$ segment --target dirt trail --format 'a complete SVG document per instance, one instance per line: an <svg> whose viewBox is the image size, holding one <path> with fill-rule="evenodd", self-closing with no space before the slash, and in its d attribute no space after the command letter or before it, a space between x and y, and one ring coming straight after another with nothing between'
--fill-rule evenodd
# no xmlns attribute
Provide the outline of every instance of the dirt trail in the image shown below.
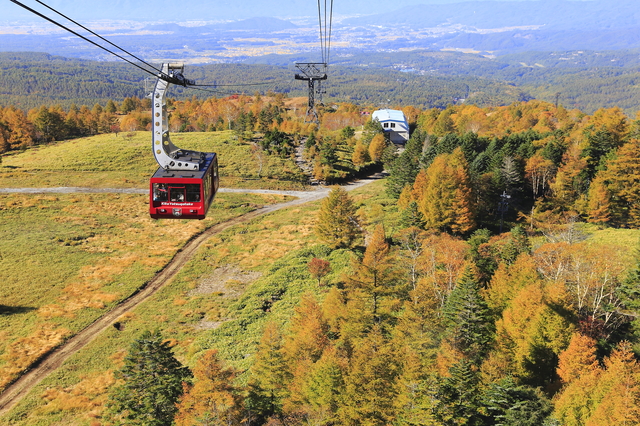
<svg viewBox="0 0 640 426"><path fill-rule="evenodd" d="M47 354L38 362L31 366L29 370L0 394L0 416L8 412L41 381L58 368L70 357L92 341L103 331L112 325L119 317L133 309L154 294L173 278L194 254L201 245L211 237L233 226L247 222L262 215L287 207L321 199L328 194L329 188L319 187L312 191L287 191L224 189L220 192L267 193L273 193L298 196L297 199L284 203L270 205L214 226L208 229L191 240L179 251L163 270L158 273L155 277L135 293L54 350ZM25 193L32 193L109 192L108 190L85 188L17 188L1 188L0 192ZM349 191L371 182L377 178L360 180L343 187ZM120 189L113 192L126 192L127 190Z"/></svg>

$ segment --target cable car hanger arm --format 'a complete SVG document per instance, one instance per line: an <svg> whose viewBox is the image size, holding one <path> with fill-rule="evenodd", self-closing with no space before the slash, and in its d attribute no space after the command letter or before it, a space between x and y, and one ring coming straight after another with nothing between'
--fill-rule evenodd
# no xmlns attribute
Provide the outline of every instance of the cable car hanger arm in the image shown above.
<svg viewBox="0 0 640 426"><path fill-rule="evenodd" d="M179 84L185 86L194 82L185 78L182 73L184 66L176 64L163 64L162 71L158 76L152 99L152 116L153 122L152 147L155 158L161 168L168 170L189 170L198 171L205 155L197 151L182 150L173 144L170 139L165 97L166 92L170 83Z"/></svg>

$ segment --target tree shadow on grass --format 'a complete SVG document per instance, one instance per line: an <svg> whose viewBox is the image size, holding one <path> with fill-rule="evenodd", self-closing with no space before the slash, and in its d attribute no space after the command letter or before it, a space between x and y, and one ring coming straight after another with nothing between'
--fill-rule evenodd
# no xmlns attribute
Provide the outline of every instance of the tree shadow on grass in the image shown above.
<svg viewBox="0 0 640 426"><path fill-rule="evenodd" d="M37 309L32 307L14 306L8 306L0 304L0 316L7 315L11 315L25 313Z"/></svg>

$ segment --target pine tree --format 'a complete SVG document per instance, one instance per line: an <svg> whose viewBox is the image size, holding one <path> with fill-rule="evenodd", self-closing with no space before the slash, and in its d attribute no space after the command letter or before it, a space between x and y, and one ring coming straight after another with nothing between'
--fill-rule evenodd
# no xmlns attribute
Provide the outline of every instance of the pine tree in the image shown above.
<svg viewBox="0 0 640 426"><path fill-rule="evenodd" d="M344 393L344 371L346 370L347 360L340 356L335 347L329 347L323 353L321 357L311 368L308 375L303 389L305 398L308 405L309 417L313 419L318 419L319 424L335 424L338 410L342 402L342 396Z"/></svg>
<svg viewBox="0 0 640 426"><path fill-rule="evenodd" d="M478 373L471 362L467 359L463 359L449 368L449 376L442 379L437 389L435 397L436 401L434 412L436 418L442 425L461 425L478 426L486 424L484 418L479 411L480 407L480 394L479 385L480 381Z"/></svg>
<svg viewBox="0 0 640 426"><path fill-rule="evenodd" d="M125 425L168 426L172 424L177 410L176 404L183 393L183 383L191 377L191 372L187 367L183 367L173 355L169 344L163 340L159 331L152 332L147 331L132 343L129 353L125 359L125 364L121 370L117 372L115 376L123 382L112 389L108 406L108 415L117 424Z"/></svg>
<svg viewBox="0 0 640 426"><path fill-rule="evenodd" d="M495 331L493 322L487 305L480 293L480 287L470 268L467 268L454 289L450 294L443 309L443 314L446 321L447 333L455 348L467 356L474 362L479 362L487 353L493 340Z"/></svg>
<svg viewBox="0 0 640 426"><path fill-rule="evenodd" d="M622 342L605 361L605 370L599 378L597 387L593 391L593 397L595 401L595 408L593 414L585 424L591 426L602 426L635 425L640 424L640 366L633 353L628 342Z"/></svg>
<svg viewBox="0 0 640 426"><path fill-rule="evenodd" d="M315 363L320 357L324 349L329 343L327 335L329 327L323 317L321 308L313 295L307 293L303 295L299 305L295 308L284 344L282 349L290 365L295 364L303 360L309 360Z"/></svg>
<svg viewBox="0 0 640 426"><path fill-rule="evenodd" d="M323 201L319 212L315 230L320 239L333 248L351 248L357 243L361 235L361 228L359 219L356 212L356 208L346 191L340 187L334 187L329 194Z"/></svg>
<svg viewBox="0 0 640 426"><path fill-rule="evenodd" d="M357 345L350 360L347 374L344 377L344 393L341 397L338 413L340 420L339 424L348 425L373 425L381 426L391 424L396 416L396 409L394 403L398 393L395 384L400 372L399 360L394 346L385 338L385 334L380 327L374 326L370 333Z"/></svg>
<svg viewBox="0 0 640 426"><path fill-rule="evenodd" d="M579 378L582 374L587 374L599 368L598 362L596 358L596 340L578 333L574 333L567 349L560 353L558 365L558 375L565 384L568 384Z"/></svg>
<svg viewBox="0 0 640 426"><path fill-rule="evenodd" d="M612 220L617 224L630 226L636 228L640 227L640 139L633 139L624 145L617 151L616 156L607 163L607 170L602 172L604 181L608 182L607 188L611 195L610 203Z"/></svg>
<svg viewBox="0 0 640 426"><path fill-rule="evenodd" d="M588 196L587 213L589 222L599 224L605 224L609 222L611 218L611 196L603 179L599 173L589 186Z"/></svg>
<svg viewBox="0 0 640 426"><path fill-rule="evenodd" d="M621 284L616 290L616 294L621 300L624 313L628 314L634 318L631 322L631 329L628 337L636 346L640 339L640 252L640 245L635 247L634 255L635 265L628 271L623 279Z"/></svg>
<svg viewBox="0 0 640 426"><path fill-rule="evenodd" d="M520 385L516 384L513 378L509 377L489 385L487 389L483 394L482 399L483 411L488 414L489 420L486 424L498 425L529 426L536 426L543 425L547 417L551 414L552 406L550 402L540 391L524 385Z"/></svg>
<svg viewBox="0 0 640 426"><path fill-rule="evenodd" d="M323 317L323 312L312 294L305 294L296 308L290 323L282 348L287 368L291 377L291 382L289 386L289 394L283 406L288 411L293 411L307 405L306 396L306 384L313 369L314 364L320 359L329 342L328 336L329 326Z"/></svg>
<svg viewBox="0 0 640 426"><path fill-rule="evenodd" d="M359 167L363 166L370 161L369 153L366 146L364 146L360 141L356 142L356 143L352 157L352 161L354 165Z"/></svg>
<svg viewBox="0 0 640 426"><path fill-rule="evenodd" d="M403 189L408 185L413 185L420 168L419 164L424 140L428 137L424 132L416 129L405 146L405 150L388 166L389 175L386 181L387 193L394 197L398 197Z"/></svg>
<svg viewBox="0 0 640 426"><path fill-rule="evenodd" d="M377 134L370 142L368 150L371 161L375 162L379 162L382 158L385 150L387 146L387 140L384 134Z"/></svg>
<svg viewBox="0 0 640 426"><path fill-rule="evenodd" d="M474 212L470 182L467 164L461 149L457 147L451 155L444 154L436 157L427 170L424 176L418 175L414 184L414 194L425 219L426 227L456 233L467 233L475 227Z"/></svg>

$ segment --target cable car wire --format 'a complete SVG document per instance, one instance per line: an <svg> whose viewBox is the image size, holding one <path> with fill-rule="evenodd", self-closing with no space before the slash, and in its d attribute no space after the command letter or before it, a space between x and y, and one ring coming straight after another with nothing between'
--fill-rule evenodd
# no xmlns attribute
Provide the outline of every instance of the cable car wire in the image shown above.
<svg viewBox="0 0 640 426"><path fill-rule="evenodd" d="M63 25L22 3L16 0L10 0L11 2L48 21L75 35L99 48L104 50L113 55L138 68L145 72L157 77L157 75L150 71L120 55L112 51L69 28Z"/></svg>
<svg viewBox="0 0 640 426"><path fill-rule="evenodd" d="M144 64L155 70L159 73L162 73L161 69L157 68L156 67L124 49L86 27L67 16L55 9L47 5L39 0L34 0L38 3L57 14L63 17L83 29L116 48L124 52L135 59Z"/></svg>
<svg viewBox="0 0 640 426"><path fill-rule="evenodd" d="M177 79L171 76L166 75L160 70L153 65L145 61L91 30L62 13L39 0L34 0L43 6L66 19L95 36L137 60L141 63L156 71L156 73L149 70L113 51L99 44L79 33L17 0L9 0L13 3L57 26L69 32L101 49L117 57L147 73L157 78L160 78L181 86L188 88L205 87L241 87L273 84L273 82L222 85L216 84L210 85L190 84L185 78ZM225 92L204 90L203 88L198 90L216 93L225 94Z"/></svg>
<svg viewBox="0 0 640 426"><path fill-rule="evenodd" d="M333 0L331 0L331 3L329 19L329 30L327 44L327 50L326 61L328 64L329 60L330 48L331 44L332 24L333 4Z"/></svg>
<svg viewBox="0 0 640 426"><path fill-rule="evenodd" d="M252 86L265 85L277 83L279 82L265 82L263 83L257 83L235 84L197 84L189 86L190 87L239 87Z"/></svg>
<svg viewBox="0 0 640 426"><path fill-rule="evenodd" d="M332 26L333 0L330 0L330 6L327 8L327 0L324 0L324 9L322 6L320 0L318 0L318 14L320 38L320 44L322 59L323 63L329 63L330 45ZM324 13L324 21L323 18L323 11Z"/></svg>

